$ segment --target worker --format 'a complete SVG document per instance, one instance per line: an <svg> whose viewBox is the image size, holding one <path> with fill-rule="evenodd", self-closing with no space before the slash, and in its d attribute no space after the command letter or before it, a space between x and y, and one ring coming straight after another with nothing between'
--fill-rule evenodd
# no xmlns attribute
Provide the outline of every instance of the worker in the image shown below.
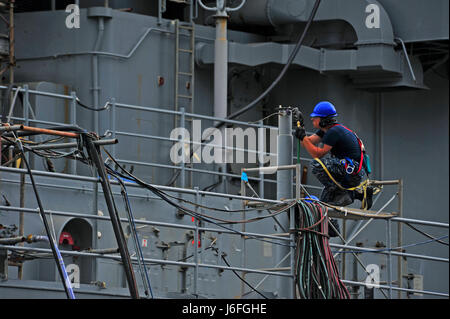
<svg viewBox="0 0 450 319"><path fill-rule="evenodd" d="M326 101L317 104L310 116L314 127L318 129L316 133L310 136L306 136L306 130L302 127L296 127L295 135L313 158L318 158L324 165L335 181L330 178L320 162L316 160L312 160L312 172L324 186L320 199L322 201L334 205L342 207L349 205L354 202L354 199L363 200L363 194L355 190L346 190L346 188L351 188L360 185L366 174L367 167L365 167L363 157L364 145L354 132L337 122L336 118L338 114L333 104ZM372 204L373 187L366 187L366 209L370 208ZM330 153L332 157L323 157ZM321 148L318 143L324 143ZM340 184L340 188L336 183Z"/></svg>

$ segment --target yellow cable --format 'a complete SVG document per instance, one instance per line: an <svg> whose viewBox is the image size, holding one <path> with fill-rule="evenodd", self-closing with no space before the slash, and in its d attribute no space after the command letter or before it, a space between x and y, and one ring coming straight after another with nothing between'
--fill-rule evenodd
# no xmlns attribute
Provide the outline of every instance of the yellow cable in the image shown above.
<svg viewBox="0 0 450 319"><path fill-rule="evenodd" d="M313 158L319 163L330 178L337 186L343 190L354 190L364 186L364 185L368 184L369 180L368 179L364 180L361 184L355 187L349 188L345 188L338 183L333 177L328 170L321 160L319 158Z"/></svg>
<svg viewBox="0 0 450 319"><path fill-rule="evenodd" d="M363 193L363 197L361 209L365 209L366 211L367 203L367 186L368 188L370 182L369 179L364 180L361 184L355 187L349 188L345 188L338 183L333 177L321 160L318 158L314 158L322 167L329 177L337 186L343 190L348 190L350 191L355 190L359 188L362 188ZM374 190L373 195L377 194L381 189L380 187L375 187Z"/></svg>

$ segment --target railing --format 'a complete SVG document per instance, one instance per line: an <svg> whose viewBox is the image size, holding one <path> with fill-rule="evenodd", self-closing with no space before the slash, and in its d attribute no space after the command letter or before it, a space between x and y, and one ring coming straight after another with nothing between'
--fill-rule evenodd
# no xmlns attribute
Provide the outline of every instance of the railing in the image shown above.
<svg viewBox="0 0 450 319"><path fill-rule="evenodd" d="M28 85L24 85L23 88L12 88L13 92L19 91L23 93L23 117L10 117L16 121L22 122L26 125L32 123L48 125L76 125L77 96L75 92L67 95L38 91L29 89ZM401 262L398 270L399 288L392 285L392 256L421 259L431 261L448 263L448 259L424 255L409 254L393 251L391 240L391 222L398 222L398 230L399 238L398 247L402 246L402 223L414 223L431 226L448 228L448 224L402 218L402 199L403 189L402 180L379 182L391 185L398 185L398 209L399 216L386 219L386 229L387 251L381 251L373 249L357 247L348 245L357 234L356 229L347 243L343 238L344 245L330 244L331 247L347 250L364 251L369 253L386 254L388 258L387 270L388 274L387 285L379 285L378 288L388 290L388 297L392 298L393 289L399 292L420 293L438 296L450 296L444 293L401 288L402 277ZM263 125L262 120L257 124L217 118L205 115L186 113L183 108L177 111L153 108L120 103L116 103L115 99L110 99L109 106L111 126L109 131L114 138L118 135L172 142L183 142L185 141L164 137L126 132L116 131L116 113L118 108L179 116L180 120L180 127L185 127L186 118L216 121L222 121L226 123L258 128L278 129L274 127ZM60 123L41 120L35 118L30 119L29 111L31 107L29 99L30 94L45 96L71 101L70 123ZM210 268L216 268L269 275L293 277L289 274L279 271L270 271L199 263L197 257L195 262L191 263L154 259L145 259L146 262L177 265L195 268L194 281L194 287L197 292L198 271L199 267ZM160 186L154 186L165 191L195 195L196 199L200 195L227 198L265 203L282 203L281 201L227 194L208 192L183 188ZM77 175L75 161L71 161L70 174L52 173L41 171L33 171L34 175L90 182L94 183L95 199L99 192L97 185L99 181L97 178ZM188 171L205 174L210 174L241 178L241 176L224 172L216 172L186 167L182 164L178 166L165 164L140 162L123 159L117 161L132 164L182 170L183 175ZM147 221L135 221L139 223L164 227L188 229L194 230L197 237L199 231L207 231L232 234L238 234L235 232L213 228ZM46 213L63 216L107 220L107 217L93 215L64 212L46 211ZM244 232L240 232L239 235L267 238L291 242L291 239L277 236ZM1 210L14 212L37 213L35 209L7 206L0 206ZM62 252L68 254L78 254L101 258L116 259L120 257L74 252ZM263 186L265 182L274 183L277 181L264 179L261 170L257 168L260 173L259 178L249 177L249 180L259 181ZM0 171L25 174L25 170L0 166ZM299 192L299 165L294 165L288 169L296 168L297 172L297 183L292 183L297 187L296 194L297 199ZM364 282L349 281L344 279L344 284L364 286ZM74 186L49 185L55 187L78 189ZM244 152L250 151L232 147L227 149ZM312 185L300 185L307 188L322 189ZM31 251L46 251L38 248L25 248ZM265 152L252 151L266 155L277 155ZM149 196L132 195L131 197L149 198ZM131 187L139 187L134 183L125 183ZM365 228L373 219L369 220L359 231ZM116 153L116 146L112 146L112 153ZM12 249L12 247L0 245L4 249ZM312 161L308 158L300 158L304 161ZM198 257L198 247L194 244L196 251ZM0 89L5 90L6 86L0 86Z"/></svg>
<svg viewBox="0 0 450 319"><path fill-rule="evenodd" d="M65 95L29 89L29 86L25 84L21 87L12 89L13 92L19 91L23 93L23 117L11 117L11 119L28 125L31 123L48 125L52 126L61 125L76 125L77 121L76 113L77 107L77 96L76 92L71 92L71 95ZM161 114L166 114L179 117L180 127L185 128L187 121L196 119L214 121L221 121L228 124L232 124L260 129L279 130L276 127L265 125L261 121L257 124L233 120L222 119L206 115L187 113L182 106L179 111L171 110L120 103L116 102L115 98L111 98L104 106L109 106L109 110L104 112L109 112L110 125L110 129L106 130L105 134L110 134L114 139L117 136L126 136L174 143L175 142L185 143L182 139L174 139L164 136L160 136L127 132L116 130L117 114L117 110L120 108L137 111L142 111ZM35 118L31 119L29 110L32 110L30 102L30 94L38 95L56 98L70 101L70 123L53 122L41 120ZM240 175L230 173L187 167L186 163L181 163L179 166L152 162L144 162L118 158L117 161L121 163L170 169L181 170L181 181L185 180L186 171L202 174L217 175L228 177L240 178ZM258 150L241 149L236 147L222 146L209 143L200 143L192 142L193 146L218 146L226 150L249 153L255 153L259 156L277 156L277 154ZM248 179L261 183L260 189L264 189L264 183L269 183L276 184L276 180L264 179L264 174L261 174L257 177L250 177ZM75 161L71 161L69 173L73 174L77 174ZM321 190L323 188L318 186L305 184L306 188ZM112 146L112 154L116 155L117 146ZM300 160L305 161L313 161L309 158L301 157ZM6 90L7 86L0 86L0 90ZM293 160L297 160L294 156ZM295 186L294 182L291 186Z"/></svg>
<svg viewBox="0 0 450 319"><path fill-rule="evenodd" d="M192 267L197 269L194 275L194 282L196 283L198 279L198 268L211 268L240 271L246 273L254 273L286 277L292 277L291 273L283 272L291 268L280 271L271 271L256 269L237 267L231 267L219 265L199 263L198 259L194 262L183 262L157 259L145 258L145 262L151 263ZM247 232L234 232L230 230L206 227L160 222L140 220L136 220L136 224L192 230L197 234L202 231L214 232L242 236L257 237L291 242L291 239L278 236ZM247 201L258 202L270 204L279 204L283 201L262 199L251 197L218 193L164 186L153 185L164 191L194 195L196 199L200 196L212 196L222 198L230 198L238 200ZM344 245L330 243L331 247L381 254L432 261L448 263L448 258L443 258L424 255L411 254L392 251L381 251L374 249ZM40 171L33 171L33 175L97 183L99 182L98 178ZM392 297L393 290L411 293L419 293L437 296L449 297L448 294L432 291L408 289L393 286L391 282L386 285L378 285L376 289L382 289L390 291L389 297ZM60 211L46 210L45 213L49 215L100 220L109 220L109 217ZM449 225L445 223L442 223L395 217L386 220L387 223L395 222L402 223L411 223L423 225L439 227L448 229ZM89 256L95 258L103 258L119 260L120 256L110 256L84 252L62 251L63 254L78 256ZM12 212L23 212L29 214L37 214L38 210L31 208L26 208L10 206L0 206L0 210ZM26 170L22 169L4 167L0 167L0 171L19 174L26 174ZM49 249L27 247L19 247L25 251L50 252ZM343 280L345 284L364 286L366 282L359 282ZM1 249L18 249L18 247L4 245L0 245ZM133 183L125 183L128 187L137 188L141 187ZM148 196L142 195L132 195L133 197L144 198L148 198ZM76 189L87 190L83 187L77 188L71 185L71 189ZM194 245L195 249L199 252L198 246ZM129 221L122 219L123 224ZM58 187L58 185L49 185L53 187ZM111 181L112 185L118 182ZM387 267L390 267L389 262Z"/></svg>
<svg viewBox="0 0 450 319"><path fill-rule="evenodd" d="M196 257L194 262L187 262L159 259L145 258L145 263L154 263L164 265L173 265L194 268L194 294L198 294L198 274L199 268L204 268L239 271L247 273L252 273L275 276L290 277L290 275L282 271L269 271L262 269L257 269L227 266L226 265L202 263ZM200 232L214 232L220 235L225 234L251 238L263 238L273 241L280 241L289 242L290 239L272 235L257 233L236 231L219 228L203 227L197 224L195 226L176 223L170 223L140 220L136 220L135 224L181 229L185 229L194 231L194 242L198 242ZM193 190L164 186L159 186L153 185L161 190L169 192L180 193L195 195L195 203L198 203L200 196L210 196L248 201L255 199L250 197L201 191L197 188ZM96 184L100 183L99 178L58 173L53 173L41 171L32 171L33 175L72 180L76 181L89 182ZM45 214L52 216L60 216L89 219L109 221L110 217L90 214L84 214L62 211L45 210ZM61 254L75 256L87 256L95 258L103 258L116 260L120 260L120 256L113 256L84 252L62 251ZM38 210L31 208L27 208L11 206L0 206L0 211L31 214L37 214ZM0 245L0 249L13 250L19 249L24 251L45 252L50 252L50 249L27 247L19 247L4 245ZM25 174L28 172L24 169L12 168L0 166L0 171L17 174ZM274 200L260 199L260 203L275 204L280 204L284 202ZM125 182L127 187L136 188L141 188L137 184ZM200 250L198 245L194 245L195 252L195 256L198 256ZM74 189L87 190L83 187L70 186L70 189ZM141 195L134 195L131 197L137 197L148 199L148 196ZM128 219L122 218L121 223L128 223ZM2 182L15 182L12 180L6 180L2 178ZM47 185L58 189L59 185ZM94 187L93 191L100 193L97 188ZM112 184L118 184L118 182L110 180ZM37 186L44 186L38 182ZM135 257L132 261L136 261ZM121 195L117 193L114 195Z"/></svg>
<svg viewBox="0 0 450 319"><path fill-rule="evenodd" d="M387 255L387 285L375 285L379 289L388 289L388 298L392 299L393 290L399 291L398 297L401 298L401 292L420 293L438 296L450 296L447 294L438 292L409 289L402 288L403 273L402 266L402 258L413 258L432 261L449 263L449 258L434 257L425 255L410 254L394 251L402 248L403 241L402 236L403 231L402 228L403 223L412 224L418 224L449 229L449 224L445 223L433 222L403 218L403 184L402 180L391 180L389 181L370 181L371 186L397 185L398 187L396 194L378 211L374 214L367 214L368 221L361 227L362 221L360 221L353 231L348 240L344 237L340 236L344 245L330 243L331 247L341 248L339 252L343 250L348 250ZM390 203L396 195L398 198L398 208L397 217L392 216L384 218L386 222L386 236L387 248L383 250L351 246L347 245L375 219L376 215L380 214L385 207ZM289 165L269 167L249 168L243 168L242 172L268 171L275 173L281 170L295 170L296 174L296 180L295 197L298 201L301 197L301 189L303 186L300 181L300 175L301 167L299 163L295 165ZM392 256L398 256L398 266L397 270L398 280L398 287L393 287L392 272ZM396 248L392 248L392 240L391 223L398 222L398 240ZM344 279L343 282L351 285L364 286L368 284L365 282L361 282L349 281ZM291 246L291 274L294 279L293 267L294 261L293 255L295 251ZM294 217L291 210L290 217L290 229L294 229ZM245 181L241 181L241 193L245 195ZM289 233L291 242L294 242L293 233ZM345 266L343 268L342 276L345 276ZM343 258L343 265L345 265L345 258ZM352 211L351 207L345 210ZM362 262L358 260L362 267ZM367 272L366 267L363 268Z"/></svg>

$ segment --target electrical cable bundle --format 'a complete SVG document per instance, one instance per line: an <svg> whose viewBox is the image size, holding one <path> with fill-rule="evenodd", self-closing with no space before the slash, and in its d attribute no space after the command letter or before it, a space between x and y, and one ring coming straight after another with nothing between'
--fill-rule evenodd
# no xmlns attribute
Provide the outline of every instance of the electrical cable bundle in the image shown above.
<svg viewBox="0 0 450 319"><path fill-rule="evenodd" d="M113 162L119 168L121 172L115 170L107 164L104 164L108 172L120 177L129 179L136 183L140 186L149 190L170 205L190 216L218 226L233 232L245 236L242 232L223 225L225 224L242 223L251 222L274 216L282 213L295 205L295 201L290 202L286 202L286 205L271 214L246 220L234 221L225 220L202 214L181 205L170 199L169 197L177 198L168 194L154 186L143 181L122 167L109 153L105 148L104 151ZM247 238L251 238L259 241L268 242L272 244L283 246L291 247L291 245L278 242L274 240L269 240L250 235L245 235ZM178 200L188 202L193 205L209 209L213 208L197 204L178 198ZM215 210L223 211L222 209L216 209ZM217 223L215 220L222 221ZM234 210L238 212L243 210Z"/></svg>
<svg viewBox="0 0 450 319"><path fill-rule="evenodd" d="M145 263L144 257L142 249L137 232L134 216L132 212L127 190L124 183L122 181L117 175L113 175L119 183L124 201L124 203L127 213L130 226L130 230L133 236L134 243L137 256L137 260L143 284L145 288L145 293L147 297L154 298L148 273Z"/></svg>
<svg viewBox="0 0 450 319"><path fill-rule="evenodd" d="M339 272L329 245L327 207L315 202L311 203L304 201L298 201L299 212L297 222L297 245L295 257L295 281L298 297L302 299L350 299L349 293L346 287L339 278Z"/></svg>

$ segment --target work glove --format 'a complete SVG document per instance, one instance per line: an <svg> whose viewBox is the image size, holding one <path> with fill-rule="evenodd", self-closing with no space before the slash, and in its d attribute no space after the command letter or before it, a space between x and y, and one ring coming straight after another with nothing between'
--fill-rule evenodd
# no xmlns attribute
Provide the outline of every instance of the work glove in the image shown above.
<svg viewBox="0 0 450 319"><path fill-rule="evenodd" d="M296 127L295 134L294 134L300 141L304 141L303 140L306 136L306 132L304 128L302 127Z"/></svg>

